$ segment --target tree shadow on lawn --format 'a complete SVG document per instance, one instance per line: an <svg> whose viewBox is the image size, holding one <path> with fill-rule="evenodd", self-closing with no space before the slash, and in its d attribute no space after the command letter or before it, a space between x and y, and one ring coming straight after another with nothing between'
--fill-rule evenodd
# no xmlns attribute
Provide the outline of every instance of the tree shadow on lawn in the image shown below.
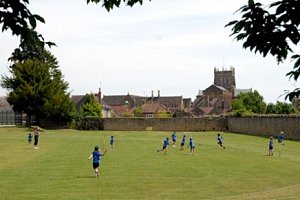
<svg viewBox="0 0 300 200"><path fill-rule="evenodd" d="M77 176L74 178L97 178L94 176L90 175L88 176Z"/></svg>

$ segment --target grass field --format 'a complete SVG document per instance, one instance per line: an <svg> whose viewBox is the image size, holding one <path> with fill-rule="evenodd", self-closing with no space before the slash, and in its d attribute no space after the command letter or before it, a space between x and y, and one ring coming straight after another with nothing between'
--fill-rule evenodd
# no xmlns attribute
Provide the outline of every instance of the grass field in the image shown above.
<svg viewBox="0 0 300 200"><path fill-rule="evenodd" d="M35 150L27 142L28 130L20 128L0 128L0 200L23 199L106 199L300 199L300 142L294 141L286 141L281 157L278 156L278 147L275 141L274 157L266 156L268 151L268 139L266 138L227 133L222 133L226 149L224 150L217 145L216 132L199 132L187 133L187 139L191 136L196 140L196 154L192 156L188 150L180 151L179 145L183 132L177 132L178 143L176 148L169 148L168 155L155 152L162 147L162 138L171 136L171 132L122 132L62 130L47 130L41 133L39 146L39 150ZM108 147L111 134L115 136L115 150L108 152L102 159L99 178L94 177L91 160L87 160L95 145L100 145L100 148Z"/></svg>

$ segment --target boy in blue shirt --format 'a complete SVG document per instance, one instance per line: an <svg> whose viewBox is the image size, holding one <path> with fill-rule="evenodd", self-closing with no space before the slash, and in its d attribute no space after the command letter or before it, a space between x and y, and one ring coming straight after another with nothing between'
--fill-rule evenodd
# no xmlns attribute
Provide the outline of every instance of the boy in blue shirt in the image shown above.
<svg viewBox="0 0 300 200"><path fill-rule="evenodd" d="M93 167L95 174L96 177L99 177L99 169L100 161L101 161L100 157L105 155L107 151L106 149L103 154L99 151L99 147L97 146L95 146L94 150L91 155L90 155L88 159L94 158L93 159Z"/></svg>
<svg viewBox="0 0 300 200"><path fill-rule="evenodd" d="M168 146L169 146L169 138L166 138L163 142L163 146L161 150L157 150L157 152L164 151L165 156L166 155Z"/></svg>
<svg viewBox="0 0 300 200"><path fill-rule="evenodd" d="M281 131L279 136L278 137L279 151L279 157L281 154L282 146L285 145L284 140L284 133L285 132Z"/></svg>
<svg viewBox="0 0 300 200"><path fill-rule="evenodd" d="M184 150L185 141L186 139L186 135L184 133L181 143L181 150Z"/></svg>
<svg viewBox="0 0 300 200"><path fill-rule="evenodd" d="M191 155L195 154L195 144L193 138L192 140L192 136L189 141L190 153Z"/></svg>
<svg viewBox="0 0 300 200"><path fill-rule="evenodd" d="M176 136L177 138L176 133L175 131L174 131L171 136L172 138L173 145L172 146L173 148L177 146L175 146L176 140Z"/></svg>
<svg viewBox="0 0 300 200"><path fill-rule="evenodd" d="M285 145L283 141L284 139L284 133L285 132L281 131L279 136L278 137L278 143L281 145Z"/></svg>
<svg viewBox="0 0 300 200"><path fill-rule="evenodd" d="M218 132L217 137L218 143L220 146L221 147L224 149L225 149L225 146L223 146L223 138Z"/></svg>

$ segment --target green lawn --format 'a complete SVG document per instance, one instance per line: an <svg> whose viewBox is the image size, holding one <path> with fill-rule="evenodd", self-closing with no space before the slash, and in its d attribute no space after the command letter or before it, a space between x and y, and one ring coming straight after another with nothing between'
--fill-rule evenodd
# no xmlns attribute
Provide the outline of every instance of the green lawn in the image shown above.
<svg viewBox="0 0 300 200"><path fill-rule="evenodd" d="M34 149L27 142L28 130L19 128L0 128L0 200L49 199L169 199L300 199L300 142L294 141L286 141L281 157L278 156L278 148L275 141L274 157L266 156L268 149L268 139L266 138L227 133L222 133L226 149L224 150L217 145L216 132L199 132L187 133L188 139L191 135L197 144L195 156L190 155L188 150L180 151L179 145L183 132L177 132L178 143L176 148L169 148L168 155L155 152L162 147L162 138L171 136L171 132L124 132L60 130L47 130L41 133L40 139L39 150ZM91 160L87 160L95 145L100 145L100 148L108 147L111 134L116 137L115 150L108 152L102 159L99 178L94 177Z"/></svg>

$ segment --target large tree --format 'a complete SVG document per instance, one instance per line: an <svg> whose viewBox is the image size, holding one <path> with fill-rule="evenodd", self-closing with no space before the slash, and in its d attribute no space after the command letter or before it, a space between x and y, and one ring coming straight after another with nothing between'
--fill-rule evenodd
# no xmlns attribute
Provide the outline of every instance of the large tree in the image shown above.
<svg viewBox="0 0 300 200"><path fill-rule="evenodd" d="M262 96L257 92L259 91L254 90L254 92L242 93L235 99L233 100L232 107L234 113L239 113L236 115L241 115L244 113L249 113L262 114L265 112L266 108L266 104L264 101L263 96Z"/></svg>
<svg viewBox="0 0 300 200"><path fill-rule="evenodd" d="M260 3L256 3L252 0L248 0L248 4L239 9L242 15L242 19L232 21L225 26L232 26L232 34L237 41L243 41L243 46L246 50L248 48L252 51L260 53L265 57L269 54L276 57L278 63L281 63L289 57L294 61L293 70L287 73L286 76L288 76L296 81L298 80L300 73L300 54L294 53L300 40L299 26L300 24L300 0L281 0L273 3L268 6L264 6ZM300 88L297 88L293 91L289 91L286 96L290 101L295 97L299 97L300 93Z"/></svg>
<svg viewBox="0 0 300 200"><path fill-rule="evenodd" d="M43 59L39 59L39 57L31 59L26 59L21 61L17 61L12 64L9 69L11 76L5 75L1 75L1 86L7 89L9 93L7 98L8 102L12 105L14 110L20 112L25 112L30 117L34 114L38 119L43 118L48 118L58 120L70 120L70 119L74 106L69 97L69 93L67 91L68 87L68 83L63 80L63 76L59 68L56 58L49 52L45 51L43 54Z"/></svg>

